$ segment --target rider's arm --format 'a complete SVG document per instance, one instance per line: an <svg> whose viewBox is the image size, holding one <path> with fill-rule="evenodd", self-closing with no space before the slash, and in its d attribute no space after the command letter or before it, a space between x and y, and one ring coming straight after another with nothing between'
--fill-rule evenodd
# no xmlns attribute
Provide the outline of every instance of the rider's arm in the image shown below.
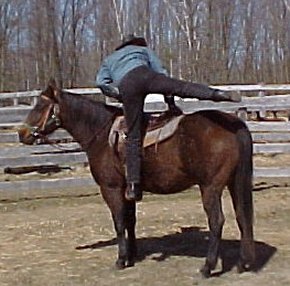
<svg viewBox="0 0 290 286"><path fill-rule="evenodd" d="M111 76L110 70L107 65L106 62L107 61L104 61L101 66L98 73L97 72L96 82L96 86L101 89L102 93L108 96L113 97L118 99L119 97L119 93L118 88L114 87L112 84L113 80Z"/></svg>
<svg viewBox="0 0 290 286"><path fill-rule="evenodd" d="M99 85L109 84L112 83L113 80L112 80L110 71L106 63L106 61L104 61L101 66L97 74L96 79L96 84Z"/></svg>

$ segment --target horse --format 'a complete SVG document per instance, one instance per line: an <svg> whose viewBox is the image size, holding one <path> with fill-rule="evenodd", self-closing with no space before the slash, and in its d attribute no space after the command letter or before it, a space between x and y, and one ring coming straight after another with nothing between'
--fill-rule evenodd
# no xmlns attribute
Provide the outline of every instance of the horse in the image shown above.
<svg viewBox="0 0 290 286"><path fill-rule="evenodd" d="M253 162L252 158L253 146L251 135L245 123L234 115L215 110L206 110L184 115L180 120L178 126L170 137L156 144L143 148L142 179L142 187L143 191L159 194L171 194L181 192L195 185L199 186L204 210L208 219L209 233L209 239L208 250L204 264L200 270L203 277L210 277L217 264L222 231L225 218L223 213L221 199L224 188L228 186L240 233L240 254L236 265L239 272L253 271L255 263L255 253L253 227L253 207L252 190ZM112 216L118 244L118 253L115 265L119 269L135 265L137 254L137 248L135 231L136 217L136 202L125 200L125 192L126 186L124 156L110 144L108 139L114 120L123 114L122 109L79 95L67 92L58 88L54 81L50 81L47 87L39 96L36 104L27 117L23 125L18 131L20 141L25 144L33 144L37 138L48 135L60 127L68 131L86 153L93 178L100 188L101 195L109 208Z"/></svg>

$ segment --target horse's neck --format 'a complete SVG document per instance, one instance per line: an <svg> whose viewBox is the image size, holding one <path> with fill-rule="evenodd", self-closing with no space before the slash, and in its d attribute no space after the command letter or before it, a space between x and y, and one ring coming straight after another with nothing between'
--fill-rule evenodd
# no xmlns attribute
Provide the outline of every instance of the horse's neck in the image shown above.
<svg viewBox="0 0 290 286"><path fill-rule="evenodd" d="M68 131L72 136L84 149L88 149L89 145L94 143L92 142L97 139L97 137L102 137L104 139L109 135L107 130L113 117L114 116L108 113L101 118L98 118L95 116L101 112L99 110L94 112L93 108L90 110L80 109L77 105L73 106L70 102L65 100L60 107L62 116L61 120L63 125L62 127ZM105 141L99 138L101 141Z"/></svg>

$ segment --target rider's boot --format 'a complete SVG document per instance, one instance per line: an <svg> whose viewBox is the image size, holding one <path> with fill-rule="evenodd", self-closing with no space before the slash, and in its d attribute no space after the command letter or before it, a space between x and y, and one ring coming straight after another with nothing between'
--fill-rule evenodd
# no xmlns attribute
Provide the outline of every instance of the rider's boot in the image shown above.
<svg viewBox="0 0 290 286"><path fill-rule="evenodd" d="M240 92L233 91L229 91L215 90L212 96L212 99L210 99L217 102L222 101L239 102L241 101L241 96Z"/></svg>
<svg viewBox="0 0 290 286"><path fill-rule="evenodd" d="M183 98L196 98L202 100L210 100L218 102L221 101L240 102L241 100L241 96L240 92L232 91L225 91L211 88L205 85L196 83L182 82L182 84L178 84L176 85L174 90L173 91L173 95L175 95L179 96Z"/></svg>
<svg viewBox="0 0 290 286"><path fill-rule="evenodd" d="M126 170L127 172L126 177L127 181L127 185L125 193L125 197L127 200L134 201L138 201L142 200L142 191L140 183L141 166L142 152L141 144L141 140L137 139L127 139L126 146Z"/></svg>

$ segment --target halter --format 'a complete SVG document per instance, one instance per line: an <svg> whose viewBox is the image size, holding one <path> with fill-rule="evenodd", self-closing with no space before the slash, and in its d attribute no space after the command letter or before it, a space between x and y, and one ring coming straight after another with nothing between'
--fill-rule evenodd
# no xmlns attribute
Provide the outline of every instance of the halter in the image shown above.
<svg viewBox="0 0 290 286"><path fill-rule="evenodd" d="M39 126L31 126L30 124L24 123L23 126L30 130L30 134L35 138L46 137L46 136L42 134L46 129L48 126L53 124L57 127L60 127L61 123L59 117L56 115L59 114L59 106L48 97L44 95L41 95L40 97L50 102L50 103L45 113L45 116L43 121L41 125Z"/></svg>

